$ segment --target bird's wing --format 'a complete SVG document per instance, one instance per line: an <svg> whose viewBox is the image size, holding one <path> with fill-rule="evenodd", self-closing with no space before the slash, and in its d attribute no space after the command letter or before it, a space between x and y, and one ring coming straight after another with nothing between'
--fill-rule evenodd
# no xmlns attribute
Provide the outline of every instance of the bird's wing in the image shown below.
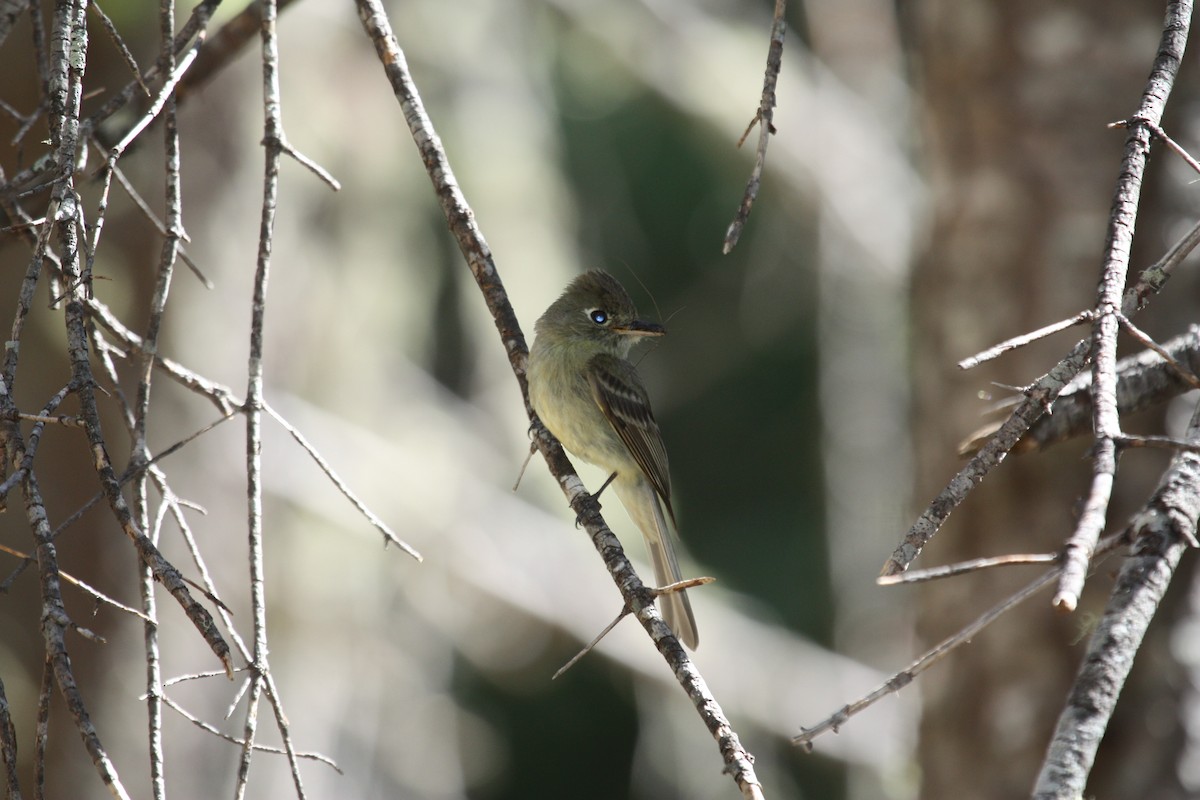
<svg viewBox="0 0 1200 800"><path fill-rule="evenodd" d="M674 524L674 514L670 498L670 482L667 456L659 427L654 418L647 393L634 367L628 361L608 354L595 355L587 364L586 374L594 399L604 415L627 448L662 501Z"/></svg>

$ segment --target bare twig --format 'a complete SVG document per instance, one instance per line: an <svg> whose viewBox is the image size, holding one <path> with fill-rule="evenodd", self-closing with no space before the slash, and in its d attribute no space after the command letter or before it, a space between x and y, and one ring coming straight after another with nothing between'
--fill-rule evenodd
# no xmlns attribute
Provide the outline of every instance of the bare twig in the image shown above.
<svg viewBox="0 0 1200 800"><path fill-rule="evenodd" d="M1146 306L1149 297L1159 291L1180 264L1200 243L1200 220L1177 241L1159 261L1143 270L1134 286L1125 291L1121 311L1127 317L1131 317Z"/></svg>
<svg viewBox="0 0 1200 800"><path fill-rule="evenodd" d="M523 461L512 489L513 492L517 492L522 479L534 454L538 452L536 444L532 442L527 456Z"/></svg>
<svg viewBox="0 0 1200 800"><path fill-rule="evenodd" d="M1186 392L1190 386L1180 376L1179 372L1154 351L1147 350L1122 359L1117 366L1117 401L1119 414L1125 415L1161 404ZM1013 453L1039 450L1061 441L1091 432L1091 373L1080 373L1057 397L1050 413L1039 418L1013 449ZM1195 327L1161 345L1174 363L1182 364L1189 373L1200 369L1200 328ZM966 456L977 450L996 432L1000 424L992 423L980 429L960 445L959 454ZM1005 405L1015 405L1015 399Z"/></svg>
<svg viewBox="0 0 1200 800"><path fill-rule="evenodd" d="M23 447L19 463L15 464L14 470L0 486L0 510L4 507L4 500L9 492L24 479L24 475L32 469L34 457L37 451L47 419L65 398L71 388L69 383L53 396L43 408L31 430L27 441ZM18 433L15 429L5 430L5 439ZM7 395L4 384L0 382L0 393ZM5 584L0 584L0 592L4 589Z"/></svg>
<svg viewBox="0 0 1200 800"><path fill-rule="evenodd" d="M113 175L130 198L142 213L145 218L151 222L162 236L167 236L166 227L149 206L119 167L114 166ZM211 290L215 288L214 284L188 254L184 248L180 245L178 255L205 288ZM177 233L183 241L191 241L185 230ZM104 151L93 139L93 146Z"/></svg>
<svg viewBox="0 0 1200 800"><path fill-rule="evenodd" d="M1122 434L1116 398L1117 336L1143 175L1149 155L1152 132L1142 121L1158 126L1177 74L1187 41L1191 9L1191 1L1169 3L1159 50L1137 111L1131 120L1109 221L1104 268L1098 293L1092 339L1093 373L1093 422L1096 439L1092 449L1092 482L1074 533L1067 541L1062 575L1052 604L1065 611L1074 610L1085 579L1088 561L1106 523L1119 452L1114 439Z"/></svg>
<svg viewBox="0 0 1200 800"><path fill-rule="evenodd" d="M999 357L1008 352L1028 345L1034 342L1071 327L1091 320L1093 313L1089 310L1085 310L1071 318L1060 321L1031 332L1009 339L966 359L959 361L957 365L959 369L968 370Z"/></svg>
<svg viewBox="0 0 1200 800"><path fill-rule="evenodd" d="M738 144L740 148L757 122L759 126L759 135L754 165L737 212L726 233L723 246L723 254L729 254L736 245L759 192L770 135L774 134L773 117L776 104L776 88L781 68L784 38L787 28L785 18L786 0L776 0L770 35L770 42L761 98L759 107Z"/></svg>
<svg viewBox="0 0 1200 800"><path fill-rule="evenodd" d="M1176 142L1158 125L1147 120L1142 123L1150 129L1152 133L1190 166L1195 172L1200 173L1200 163L1184 148ZM1110 124L1110 127L1124 126L1127 123L1122 122Z"/></svg>
<svg viewBox="0 0 1200 800"><path fill-rule="evenodd" d="M990 432L990 437L930 503L911 527L884 566L881 574L890 575L905 571L954 510L980 482L1014 450L1032 425L1042 419L1068 383L1076 377L1089 360L1090 342L1084 338L1057 365L1028 388L1005 422ZM1137 283L1123 294L1120 312L1129 317L1143 309L1184 259L1200 242L1199 222L1157 262L1143 271ZM968 447L973 450L977 442L971 441Z"/></svg>
<svg viewBox="0 0 1200 800"><path fill-rule="evenodd" d="M356 0L360 19L377 52L428 173L451 230L484 297L507 354L535 432L534 439L575 513L586 529L622 595L667 662L718 744L726 768L747 800L764 797L754 769L752 756L746 751L690 658L659 616L653 596L634 571L617 540L601 517L597 501L588 493L558 443L536 419L529 402L525 371L528 352L525 340L487 244L456 181L440 141L428 117L380 0Z"/></svg>
<svg viewBox="0 0 1200 800"><path fill-rule="evenodd" d="M1118 314L1118 321L1125 330L1147 348L1161 357L1166 367L1173 372L1193 389L1200 389L1200 379L1197 374L1174 358L1170 352L1156 342L1123 314ZM1118 363L1118 372L1121 365Z"/></svg>
<svg viewBox="0 0 1200 800"><path fill-rule="evenodd" d="M252 2L225 22L209 39L201 53L201 57L195 68L178 88L177 97L181 102L205 85L217 74L234 60L260 33L263 21L262 2ZM277 13L286 9L294 0L281 0L275 4Z"/></svg>
<svg viewBox="0 0 1200 800"><path fill-rule="evenodd" d="M299 151L289 143L285 141L281 143L282 151L311 172L334 191L340 191L341 183L335 179L331 173L314 160Z"/></svg>
<svg viewBox="0 0 1200 800"><path fill-rule="evenodd" d="M969 642L987 626L1055 580L1061 573L1061 567L1056 567L1042 574L1025 586L985 612L969 624L928 650L904 669L896 673L866 695L845 706L813 727L802 729L802 733L793 738L793 742L811 752L813 740L826 732L835 732L851 717L883 698L910 684L917 676L953 650ZM1096 546L1094 565L1129 540L1129 531L1125 531L1108 537ZM1023 558L1052 560L1062 556L1017 556ZM879 581L894 583L898 580L887 577ZM1037 563L1032 560L1019 563Z"/></svg>
<svg viewBox="0 0 1200 800"><path fill-rule="evenodd" d="M1190 442L1166 436L1140 435L1125 434L1116 438L1117 445L1121 448L1150 448L1177 451L1200 452L1200 445Z"/></svg>
<svg viewBox="0 0 1200 800"><path fill-rule="evenodd" d="M987 611L969 625L942 641L866 695L844 706L828 718L809 728L805 728L791 741L809 751L813 750L813 741L819 736L829 731L836 732L853 716L869 707L879 700L910 684L916 677L959 646L969 641L984 628L1015 606L1049 584L1058 573L1057 569L1043 574L1022 589Z"/></svg>
<svg viewBox="0 0 1200 800"><path fill-rule="evenodd" d="M384 544L394 544L419 562L423 560L422 555L410 545L398 538L389 526L366 506L340 477L301 432L292 425L268 404L264 403L264 410L274 418L296 441L309 455L335 486L351 503L384 537Z"/></svg>
<svg viewBox="0 0 1200 800"><path fill-rule="evenodd" d="M1132 525L1136 551L1122 565L1104 614L1093 635L1047 753L1032 797L1042 800L1082 796L1099 745L1139 646L1185 549L1195 544L1197 519L1200 514L1200 453L1186 452L1176 456L1151 499ZM1195 407L1186 438L1200 444L1200 405Z"/></svg>
<svg viewBox="0 0 1200 800"><path fill-rule="evenodd" d="M175 701L168 696L163 696L163 703L194 725L204 731L233 744L244 747L245 741L224 733L212 725L194 716ZM345 774L334 760L320 753L306 752L301 751L295 754L297 758L317 761L328 766L340 774ZM256 743L252 746L256 752L286 755L286 750Z"/></svg>
<svg viewBox="0 0 1200 800"><path fill-rule="evenodd" d="M175 20L175 0L160 0L160 66L170 75L147 115L160 108L164 123L165 165L165 225L156 284L143 341L142 358L136 404L131 421L134 463L149 461L150 455L146 437L146 427L150 409L151 388L159 336L182 234L180 170L180 146L175 102L171 95L181 75L192 64L201 37L178 67L173 47ZM138 579L143 609L149 620L143 627L147 690L146 694L150 777L155 800L166 798L162 705L163 701L162 672L158 638L158 617L152 569L143 564ZM151 530L150 539L155 545L159 543L162 519L168 505L162 504L152 529L149 521L147 492L149 473L145 471L135 482L135 506L141 530ZM119 151L114 147L107 163L104 187L107 192Z"/></svg>
<svg viewBox="0 0 1200 800"><path fill-rule="evenodd" d="M987 475L1004 460L1027 430L1055 400L1066 385L1082 369L1088 358L1088 342L1084 340L1078 343L1067 356L1026 390L1023 398L991 438L950 481L923 511L883 567L881 574L886 577L905 571L925 546L940 529L952 512Z"/></svg>
<svg viewBox="0 0 1200 800"><path fill-rule="evenodd" d="M109 605L120 611L133 615L147 622L153 621L146 614L124 604L109 596L82 580L74 577L68 573L60 571L58 576L63 580L79 588L99 602ZM0 551L28 562L36 562L36 558L16 549L0 544Z"/></svg>
<svg viewBox="0 0 1200 800"><path fill-rule="evenodd" d="M112 178L117 162L127 149L153 120L157 118L170 101L176 84L193 62L202 40L198 38L181 64L174 69L149 108L127 132L118 143L109 149L103 171L103 186L97 210L97 216L87 248L88 260L82 276L88 287L87 297L92 297L90 286L93 262L105 221ZM168 227L166 235L173 252L179 234ZM156 343L151 349L156 349Z"/></svg>
<svg viewBox="0 0 1200 800"><path fill-rule="evenodd" d="M263 540L262 476L262 443L264 320L279 189L279 170L284 147L279 76L279 46L276 29L277 11L275 0L264 0L261 4L262 21L261 25L264 121L264 178L258 248L252 298L246 402L243 411L246 420L247 520L249 545L250 593L254 635L251 684L244 726L244 736L235 787L235 797L240 800L245 797L257 728L259 699L269 679ZM276 723L284 744L297 796L303 800L305 794L298 761L280 699L272 689Z"/></svg>
<svg viewBox="0 0 1200 800"><path fill-rule="evenodd" d="M1061 554L1045 553L1041 554L1015 554L975 559L948 565L920 570L911 570L904 573L878 577L876 583L882 586L889 586L925 582L970 573L1001 566L1025 565L1053 563L1061 559Z"/></svg>
<svg viewBox="0 0 1200 800"><path fill-rule="evenodd" d="M136 82L146 97L151 97L152 93L142 78L140 70L131 52L110 18L95 1L88 5L97 15L110 39L117 48L123 60L130 70Z"/></svg>
<svg viewBox="0 0 1200 800"><path fill-rule="evenodd" d="M619 622L633 612L629 605L625 605L614 619L609 623L584 647L570 659L551 676L552 681L560 677L585 656L589 653L616 627Z"/></svg>
<svg viewBox="0 0 1200 800"><path fill-rule="evenodd" d="M626 603L616 617L592 640L558 670L554 674L550 680L557 679L597 646L603 639L618 623L632 612L630 605ZM655 597L660 597L674 592L678 592L715 582L716 578L708 577L699 577L680 581L661 587L649 589Z"/></svg>

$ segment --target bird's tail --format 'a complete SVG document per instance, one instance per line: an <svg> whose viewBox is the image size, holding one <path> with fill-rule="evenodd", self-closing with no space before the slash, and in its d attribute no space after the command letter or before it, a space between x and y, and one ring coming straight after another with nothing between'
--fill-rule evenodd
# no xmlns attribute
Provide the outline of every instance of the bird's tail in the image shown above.
<svg viewBox="0 0 1200 800"><path fill-rule="evenodd" d="M670 528L657 495L650 483L640 478L635 482L622 482L619 477L612 485L629 514L642 533L651 559L657 585L663 586L683 580L675 552L673 541L674 532ZM660 610L666 623L681 641L692 650L697 649L699 640L694 614L685 591L676 591L660 597Z"/></svg>

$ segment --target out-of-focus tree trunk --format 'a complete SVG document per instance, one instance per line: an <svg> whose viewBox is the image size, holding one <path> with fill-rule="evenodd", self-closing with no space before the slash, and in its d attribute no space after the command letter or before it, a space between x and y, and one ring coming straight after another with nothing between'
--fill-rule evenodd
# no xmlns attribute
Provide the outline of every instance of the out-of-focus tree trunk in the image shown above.
<svg viewBox="0 0 1200 800"><path fill-rule="evenodd" d="M918 463L916 503L926 503L960 467L956 444L982 423L979 391L1005 396L989 382L1025 386L1047 370L1085 331L1081 327L964 375L954 363L997 342L1070 315L1092 304L1124 132L1104 128L1135 110L1161 31L1163 5L1102 2L1055 4L929 0L910 9L908 25L919 92L924 98L923 135L932 185L932 228L927 250L917 261L913 283L916 455ZM1111 583L1102 569L1073 618L1053 613L1046 592L995 625L924 679L920 759L923 798L1008 798L1028 795L1081 652L1088 612L1099 608ZM923 555L924 566L1001 553L1055 551L1072 530L1075 500L1086 491L1089 464L1079 443L1006 462L956 514ZM922 596L921 636L928 642L938 641L1033 575L1021 568L1001 574L977 574L930 587ZM1145 189L1132 267L1139 270L1155 259L1171 232L1153 181ZM1110 524L1121 525L1163 466L1162 459L1125 455ZM1097 797L1122 796L1102 776L1107 773L1104 750L1092 778ZM1119 759L1123 775L1149 768L1171 783L1159 763ZM1172 101L1177 107L1190 87L1181 85ZM1167 154L1155 149L1158 178Z"/></svg>

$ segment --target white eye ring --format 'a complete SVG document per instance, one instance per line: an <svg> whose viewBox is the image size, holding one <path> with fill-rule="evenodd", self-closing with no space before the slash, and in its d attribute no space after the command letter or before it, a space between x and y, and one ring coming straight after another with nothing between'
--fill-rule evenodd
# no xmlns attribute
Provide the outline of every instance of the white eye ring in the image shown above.
<svg viewBox="0 0 1200 800"><path fill-rule="evenodd" d="M603 309L597 308L586 310L587 317L595 324L603 326L608 324L610 320L608 312Z"/></svg>

